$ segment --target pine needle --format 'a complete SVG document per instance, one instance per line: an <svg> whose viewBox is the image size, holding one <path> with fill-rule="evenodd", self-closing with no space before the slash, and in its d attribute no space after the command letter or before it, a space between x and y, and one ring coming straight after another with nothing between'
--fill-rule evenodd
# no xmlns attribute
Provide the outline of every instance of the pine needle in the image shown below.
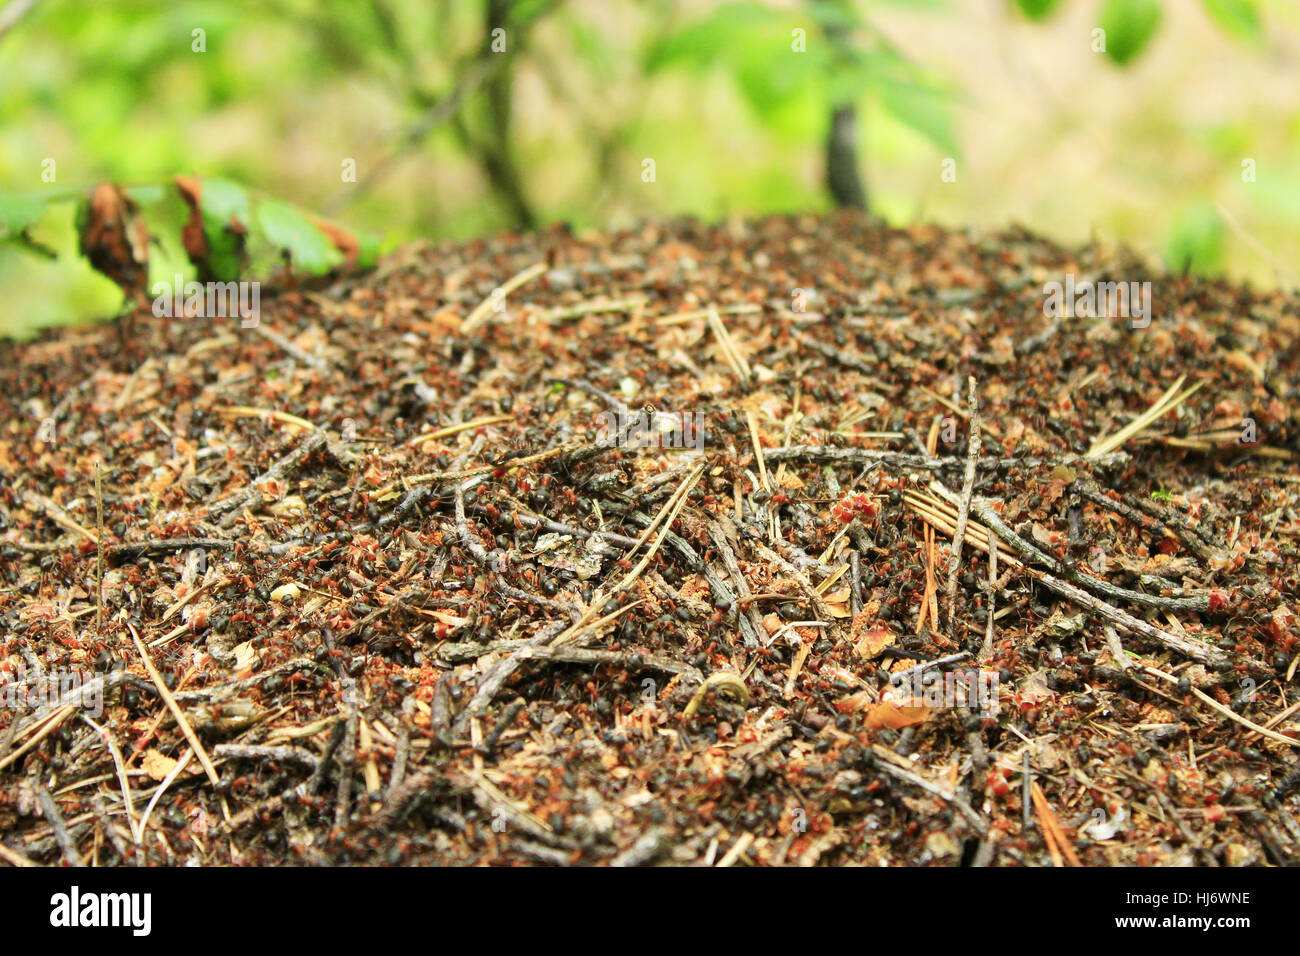
<svg viewBox="0 0 1300 956"><path fill-rule="evenodd" d="M313 431L317 428L313 423L297 416L281 411L248 406L214 406L213 412L224 417L239 418L255 417L259 418L270 419L308 431Z"/></svg>
<svg viewBox="0 0 1300 956"><path fill-rule="evenodd" d="M496 415L483 417L455 425L448 426L429 433L419 435L407 442L409 446L417 447L439 439L447 437L482 426L512 421L514 416L508 415Z"/></svg>
<svg viewBox="0 0 1300 956"><path fill-rule="evenodd" d="M498 303L504 303L505 297L518 288L544 272L547 267L545 262L538 262L516 274L495 290L476 307L461 325L459 331L466 333L478 328L492 312Z"/></svg>
<svg viewBox="0 0 1300 956"><path fill-rule="evenodd" d="M749 385L752 375L750 367L735 345L734 340L720 318L716 308L710 307L707 314L708 323L716 338L727 362L745 387Z"/></svg>
<svg viewBox="0 0 1300 956"><path fill-rule="evenodd" d="M1178 395L1178 391L1187 377L1185 373L1145 412L1128 425L1108 437L1099 437L1084 457L1089 458L1098 457L1116 449L1147 428L1169 412L1175 409L1203 386L1205 382L1200 382Z"/></svg>

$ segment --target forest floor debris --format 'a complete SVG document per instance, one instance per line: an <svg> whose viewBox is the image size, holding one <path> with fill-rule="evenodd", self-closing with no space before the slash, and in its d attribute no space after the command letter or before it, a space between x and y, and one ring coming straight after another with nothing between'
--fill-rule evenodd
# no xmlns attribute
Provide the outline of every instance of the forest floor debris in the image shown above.
<svg viewBox="0 0 1300 956"><path fill-rule="evenodd" d="M1300 304L1293 297L1154 271L1122 250L1064 249L1019 230L990 235L808 216L708 225L674 220L607 235L550 232L402 249L363 277L264 298L258 331L220 319L136 320L130 342L109 325L0 347L0 859L8 863L185 864L866 865L1294 865L1300 861L1300 633L1298 622ZM1155 311L1145 329L1115 317L1046 317L1044 284L1064 277L1153 283Z"/></svg>

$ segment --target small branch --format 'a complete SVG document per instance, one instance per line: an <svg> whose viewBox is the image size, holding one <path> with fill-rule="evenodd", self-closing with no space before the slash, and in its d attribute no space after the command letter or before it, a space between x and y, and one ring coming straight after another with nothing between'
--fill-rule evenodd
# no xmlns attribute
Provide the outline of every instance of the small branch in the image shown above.
<svg viewBox="0 0 1300 956"><path fill-rule="evenodd" d="M319 759L305 748L286 746L219 744L214 748L213 753L216 758L243 759L257 761L273 760L283 763L293 763L307 768L314 772L319 764Z"/></svg>
<svg viewBox="0 0 1300 956"><path fill-rule="evenodd" d="M929 669L947 664L959 662L965 660L970 656L968 652L962 651L940 658L927 661L910 668L892 673L890 677L891 684L900 685L912 675L921 673Z"/></svg>
<svg viewBox="0 0 1300 956"><path fill-rule="evenodd" d="M351 678L345 678L342 682L342 695L345 714L343 722L344 730L338 756L339 760L339 784L335 808L334 829L341 832L346 826L351 804L352 786L352 773L355 762L358 732L358 712L356 696L356 681Z"/></svg>
<svg viewBox="0 0 1300 956"><path fill-rule="evenodd" d="M111 563L117 563L136 560L143 557L196 549L209 550L220 550L234 548L235 542L230 540L210 538L189 538L181 537L138 543L125 543L116 545L107 549L107 555Z"/></svg>
<svg viewBox="0 0 1300 956"><path fill-rule="evenodd" d="M323 785L330 764L342 743L346 728L346 721L342 719L336 719L331 727L330 734L316 770L307 784L307 793L315 795L319 793Z"/></svg>
<svg viewBox="0 0 1300 956"><path fill-rule="evenodd" d="M389 785L386 798L387 802L391 804L393 795L398 792L402 786L410 751L410 729L404 720L399 727L396 740L394 761L391 769Z"/></svg>
<svg viewBox="0 0 1300 956"><path fill-rule="evenodd" d="M295 359L322 373L327 373L333 369L333 365L326 359L307 352L296 345L284 335L264 325L253 326L253 331L277 346Z"/></svg>
<svg viewBox="0 0 1300 956"><path fill-rule="evenodd" d="M34 491L26 491L23 495L23 502L27 507L44 512L49 518L65 530L77 532L92 542L98 544L98 537L92 532L76 522L63 508L49 498Z"/></svg>
<svg viewBox="0 0 1300 956"><path fill-rule="evenodd" d="M1192 641L1159 629L1048 573L1012 558L1007 558L1043 585L1088 610L1126 630L1140 634L1203 663L1218 664L1228 659L1224 652L1211 646ZM993 517L991 525L1000 537L1008 535L1016 539L1026 552L1025 560L1046 560L1033 547L1021 540L982 503L973 503L972 508L983 521ZM931 482L930 489L951 503L957 497L937 482ZM983 541L974 532L973 525L967 536L974 538L974 544L991 545L995 535L979 529L981 535L987 534ZM926 516L926 520L946 529L952 528L950 519L946 522L938 516ZM1170 599L1154 599L1148 595L1138 595L1148 605L1157 600L1166 602ZM1137 594L1107 585L1108 589L1119 592L1123 597ZM1086 577L1086 583L1096 586L1102 583Z"/></svg>
<svg viewBox="0 0 1300 956"><path fill-rule="evenodd" d="M67 830L66 824L54 800L45 788L38 786L35 790L35 795L42 808L43 815L50 826L66 864L73 867L82 867L81 859Z"/></svg>
<svg viewBox="0 0 1300 956"><path fill-rule="evenodd" d="M1201 594L1190 597L1166 597L1148 594L1119 587L1097 578L1076 574L1073 579L1080 585L1087 587L1113 600L1125 601L1155 609L1175 611L1205 612L1209 606L1209 594ZM1000 538L1028 564L1035 563L1058 569L1062 563L1022 538L1001 519L987 501L972 501L971 508L979 519ZM929 489L955 507L960 506L957 496L937 482L932 482Z"/></svg>
<svg viewBox="0 0 1300 956"><path fill-rule="evenodd" d="M502 735L515 721L520 711L526 707L526 703L520 697L507 706L477 750L484 756L490 756L495 749Z"/></svg>
<svg viewBox="0 0 1300 956"><path fill-rule="evenodd" d="M103 603L103 569L104 565L103 544L103 506L101 472L101 466L98 460L95 464L95 487L97 522L97 532L96 549L97 553L96 566L96 636L102 635Z"/></svg>
<svg viewBox="0 0 1300 956"><path fill-rule="evenodd" d="M1033 772L1029 750L1027 748L1022 755L1021 782L1021 791L1022 833L1027 835L1029 830L1033 780ZM1051 833L1044 828L1044 842L1051 840Z"/></svg>
<svg viewBox="0 0 1300 956"><path fill-rule="evenodd" d="M1190 641L1155 627L1101 600L1086 592L1037 569L1025 567L1028 573L1045 586L1115 624L1130 631L1147 637L1170 649L1206 664L1220 664L1228 659L1224 652L1212 646Z"/></svg>
<svg viewBox="0 0 1300 956"><path fill-rule="evenodd" d="M709 523L708 533L736 590L737 596L737 614L746 616L751 624L753 634L762 635L765 631L762 622L762 616L752 602L744 601L752 593L740 569L736 556L717 521ZM750 633L742 630L742 638L746 646L753 646Z"/></svg>
<svg viewBox="0 0 1300 956"><path fill-rule="evenodd" d="M979 453L981 432L975 379L972 375L968 378L969 398L969 443L967 463L950 560L946 596L950 623L956 620L956 596L961 554L969 513Z"/></svg>
<svg viewBox="0 0 1300 956"><path fill-rule="evenodd" d="M898 766L892 762L897 756L878 745L873 745L872 749L878 758L875 762L875 767L897 778L920 788L953 806L971 825L980 836L987 835L988 827L977 812L963 799L959 795L946 791L920 776Z"/></svg>
<svg viewBox="0 0 1300 956"><path fill-rule="evenodd" d="M91 718L83 714L82 718L97 734L112 756L123 798L123 804L133 841L139 846L142 836L135 814L134 803L124 760L120 749L110 730L98 724Z"/></svg>
<svg viewBox="0 0 1300 956"><path fill-rule="evenodd" d="M1124 501L1111 498L1106 492L1090 481L1076 480L1073 485L1083 497L1102 507L1125 518L1140 528L1145 528L1143 514L1174 533L1182 543L1195 553L1201 560L1208 561L1216 556L1216 549L1199 530L1191 528L1165 510L1157 507L1152 503L1135 499L1135 504L1131 505Z"/></svg>
<svg viewBox="0 0 1300 956"><path fill-rule="evenodd" d="M594 538L612 545L617 544L627 548L638 545L636 539L608 531L590 531L549 519L517 512L510 515L511 519L526 527L543 529L549 531L569 535L585 543L587 538ZM469 510L479 514L486 514L486 509L481 506L470 505Z"/></svg>
<svg viewBox="0 0 1300 956"><path fill-rule="evenodd" d="M489 555L481 541L468 527L466 519L464 499L464 491L462 485L458 482L455 488L455 511L456 525L460 542L479 564L484 567L490 567Z"/></svg>
<svg viewBox="0 0 1300 956"><path fill-rule="evenodd" d="M499 815L512 825L548 845L576 849L578 844L570 838L557 834L550 825L538 819L526 809L517 804L481 773L453 778L454 783L470 788L480 808L495 818Z"/></svg>
<svg viewBox="0 0 1300 956"><path fill-rule="evenodd" d="M128 859L129 848L123 843L118 827L110 820L105 802L102 796L97 793L90 800L91 810L102 832L118 855L120 865L127 866L136 865L136 861Z"/></svg>
<svg viewBox="0 0 1300 956"><path fill-rule="evenodd" d="M755 549L761 557L772 565L780 568L792 577L813 608L820 620L828 622L830 627L834 627L835 618L821 593L813 586L806 573L800 570L779 554L763 545L760 541L756 540L753 543Z"/></svg>
<svg viewBox="0 0 1300 956"><path fill-rule="evenodd" d="M318 429L292 450L277 460L261 475L255 478L238 492L211 505L209 509L209 517L225 516L219 525L224 528L233 524L239 512L246 508L254 509L260 506L264 500L258 486L267 482L283 480L309 457L330 444L325 429Z"/></svg>
<svg viewBox="0 0 1300 956"><path fill-rule="evenodd" d="M691 569L702 576L706 581L715 600L725 606L738 605L738 597L732 592L728 582L718 575L711 565L703 561L689 543L679 535L671 532L664 539L665 543L683 557ZM763 631L755 632L749 618L743 614L737 614L737 620L740 628L754 647L760 646ZM655 520L640 512L631 511L626 514L632 522L647 528L653 527Z"/></svg>
<svg viewBox="0 0 1300 956"><path fill-rule="evenodd" d="M941 457L881 450L802 445L771 449L763 449L762 454L767 463L797 460L807 460L857 466L884 464L905 468L934 471L959 467L966 462L957 456ZM980 470L989 470L1019 468L1032 469L1047 465L1067 465L1084 464L1096 466L1106 466L1127 462L1130 456L1123 451L1088 459L1078 456L1068 456L1058 459L1039 458L1031 456L1016 458L981 457L977 463Z"/></svg>
<svg viewBox="0 0 1300 956"><path fill-rule="evenodd" d="M850 612L855 619L862 609L863 597L861 574L861 553L856 549L849 551L850 563Z"/></svg>
<svg viewBox="0 0 1300 956"><path fill-rule="evenodd" d="M556 600L533 594L512 586L505 582L499 573L494 573L496 589L502 594L506 596L552 610L568 614L575 622L581 619L581 613L574 607ZM446 648L445 644L440 650L440 655ZM476 647L484 647L488 645L475 644Z"/></svg>
<svg viewBox="0 0 1300 956"><path fill-rule="evenodd" d="M996 602L998 587L998 550L995 536L988 535L988 556L989 560L988 575L988 598L986 611L987 615L985 638L978 657L981 662L985 661L992 655L995 622Z"/></svg>
<svg viewBox="0 0 1300 956"><path fill-rule="evenodd" d="M474 695L464 709L456 718L450 729L453 734L461 735L473 717L481 715L506 681L525 661L524 650L548 645L564 627L562 622L555 622L544 627L511 655L500 662L482 678ZM445 677L435 685L435 704L437 690L447 682Z"/></svg>

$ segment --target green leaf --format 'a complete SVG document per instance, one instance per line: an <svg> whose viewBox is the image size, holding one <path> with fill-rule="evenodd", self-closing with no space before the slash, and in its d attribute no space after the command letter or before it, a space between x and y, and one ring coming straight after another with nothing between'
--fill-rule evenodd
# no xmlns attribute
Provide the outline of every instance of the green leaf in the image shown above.
<svg viewBox="0 0 1300 956"><path fill-rule="evenodd" d="M247 228L251 221L249 198L243 187L231 181L215 178L202 178L201 207L204 220L225 227L236 221Z"/></svg>
<svg viewBox="0 0 1300 956"><path fill-rule="evenodd" d="M290 205L275 201L264 201L257 206L256 220L267 240L276 247L288 253L297 268L312 275L323 275L342 263L343 257L325 235L300 212Z"/></svg>
<svg viewBox="0 0 1300 956"><path fill-rule="evenodd" d="M876 6L898 6L905 7L910 11L933 12L949 12L953 9L948 0L876 0Z"/></svg>
<svg viewBox="0 0 1300 956"><path fill-rule="evenodd" d="M882 107L894 118L919 133L950 156L959 157L961 153L954 134L950 95L946 91L914 82L889 77L880 79Z"/></svg>
<svg viewBox="0 0 1300 956"><path fill-rule="evenodd" d="M1101 26L1105 32L1106 53L1116 64L1125 65L1136 57L1152 38L1161 20L1162 10L1158 0L1105 0L1101 13Z"/></svg>
<svg viewBox="0 0 1300 956"><path fill-rule="evenodd" d="M251 224L250 200L242 186L229 180L202 178L200 182L199 206L208 252L200 266L217 281L232 281L238 279L246 266L245 235L235 227L242 227L245 233Z"/></svg>
<svg viewBox="0 0 1300 956"><path fill-rule="evenodd" d="M216 233L209 233L205 230L208 241L208 253L204 263L215 280L225 282L237 280L244 269L246 258L243 243L239 235L227 229Z"/></svg>
<svg viewBox="0 0 1300 956"><path fill-rule="evenodd" d="M159 218L146 217L151 235L150 253L147 265L148 273L148 287L151 293L157 283L162 282L171 285L176 275L181 275L186 282L199 278L183 247L178 219L161 226Z"/></svg>
<svg viewBox="0 0 1300 956"><path fill-rule="evenodd" d="M829 101L836 104L856 101L869 91L877 86L881 72L878 68L880 58L876 52L852 48L845 51L843 56L839 57L828 71L826 90Z"/></svg>
<svg viewBox="0 0 1300 956"><path fill-rule="evenodd" d="M829 74L828 93L831 103L853 102L868 92L878 92L880 106L891 116L952 156L961 156L956 139L952 111L953 96L949 91L931 81L931 77L915 63L891 47L882 46L867 50L856 48L847 51L847 58L835 63Z"/></svg>
<svg viewBox="0 0 1300 956"><path fill-rule="evenodd" d="M770 127L778 125L777 120L786 109L803 101L807 93L822 86L827 70L826 47L811 44L806 52L796 53L790 49L790 35L779 30L751 38L737 54L738 61L735 66L735 79L746 100L761 120Z"/></svg>
<svg viewBox="0 0 1300 956"><path fill-rule="evenodd" d="M701 73L721 68L728 72L744 99L765 126L793 139L814 134L824 107L817 103L836 64L828 44L818 30L815 17L793 18L756 3L729 3L679 29L651 47L644 62L647 74L672 66L685 66ZM794 29L804 30L805 48L797 52L794 48ZM820 11L827 16L836 16L830 8Z"/></svg>
<svg viewBox="0 0 1300 956"><path fill-rule="evenodd" d="M125 187L127 194L137 205L136 215L141 219L150 238L147 267L150 287L157 281L171 282L176 274L183 273L192 277L193 268L184 252L181 233L189 215L189 207L175 190L161 186Z"/></svg>
<svg viewBox="0 0 1300 956"><path fill-rule="evenodd" d="M1052 14L1059 5L1059 0L1014 0L1015 4L1026 17L1031 20L1043 20Z"/></svg>
<svg viewBox="0 0 1300 956"><path fill-rule="evenodd" d="M43 198L29 194L17 195L0 194L0 225L10 234L19 234L38 221L46 212L46 203Z"/></svg>
<svg viewBox="0 0 1300 956"><path fill-rule="evenodd" d="M128 198L138 206L160 202L164 197L164 190L162 186L146 184L138 186L128 186L123 189Z"/></svg>
<svg viewBox="0 0 1300 956"><path fill-rule="evenodd" d="M861 17L848 0L813 0L807 6L807 12L823 31L840 31L846 33L859 28L864 24Z"/></svg>
<svg viewBox="0 0 1300 956"><path fill-rule="evenodd" d="M1222 29L1244 42L1257 45L1262 43L1264 38L1262 23L1256 3L1252 0L1202 0L1207 13Z"/></svg>
<svg viewBox="0 0 1300 956"><path fill-rule="evenodd" d="M381 237L375 233L365 232L354 233L359 245L356 269L369 269L375 266L379 257L381 246Z"/></svg>
<svg viewBox="0 0 1300 956"><path fill-rule="evenodd" d="M691 22L654 43L647 52L644 64L645 73L651 74L669 66L685 65L697 68L735 64L746 45L751 44L758 31L775 23L777 18L773 11L759 3L730 3L718 8L709 15Z"/></svg>
<svg viewBox="0 0 1300 956"><path fill-rule="evenodd" d="M1224 224L1218 212L1212 205L1198 204L1185 209L1178 218L1166 242L1166 258L1169 268L1177 273L1187 271L1206 274L1218 271L1222 264Z"/></svg>

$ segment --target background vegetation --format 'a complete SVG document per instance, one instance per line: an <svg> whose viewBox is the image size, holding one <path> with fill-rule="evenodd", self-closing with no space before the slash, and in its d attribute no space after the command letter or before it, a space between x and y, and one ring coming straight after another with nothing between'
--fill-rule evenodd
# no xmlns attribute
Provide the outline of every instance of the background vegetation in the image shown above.
<svg viewBox="0 0 1300 956"><path fill-rule="evenodd" d="M18 334L43 324L111 315L121 306L121 291L76 256L74 197L100 181L154 185L182 173L224 178L384 238L385 248L412 238L455 238L564 220L579 228L622 226L647 215L691 213L707 218L863 204L896 224L922 220L997 228L1016 221L1064 241L1121 240L1170 265L1295 287L1300 244L1300 6L1286 0L806 0L718 3L705 0L205 0L10 1L0 9L0 192L0 331ZM25 237L62 254L52 261L16 243L15 210L35 196L44 212ZM159 277L175 272L174 257L158 256Z"/></svg>

